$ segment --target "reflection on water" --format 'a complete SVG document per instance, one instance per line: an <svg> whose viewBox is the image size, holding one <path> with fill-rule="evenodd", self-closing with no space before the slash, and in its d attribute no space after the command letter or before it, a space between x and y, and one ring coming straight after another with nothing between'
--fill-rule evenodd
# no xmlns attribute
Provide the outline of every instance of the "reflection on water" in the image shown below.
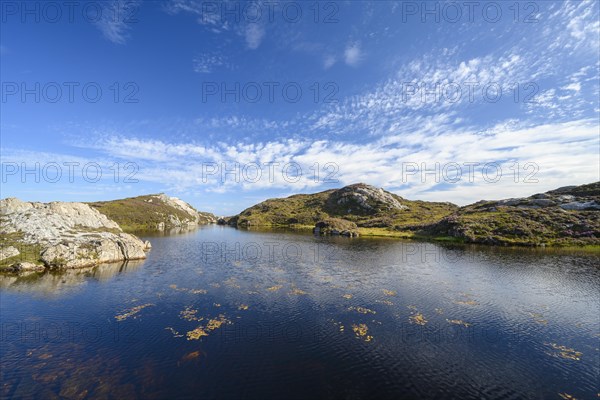
<svg viewBox="0 0 600 400"><path fill-rule="evenodd" d="M520 250L408 242L395 240L331 238L274 231L244 231L214 226L183 235L150 237L153 247L146 261L124 267L109 266L87 271L69 271L63 275L42 274L31 277L2 277L0 310L2 317L0 392L2 397L31 398L126 398L391 398L557 398L561 395L593 399L598 393L600 322L600 275L598 255L584 253Z"/></svg>
<svg viewBox="0 0 600 400"><path fill-rule="evenodd" d="M93 267L76 269L72 269L61 271L28 272L17 274L0 274L0 290L7 291L26 292L51 297L60 296L88 283L92 280L103 282L111 280L115 275L135 270L144 263L144 260L130 260L125 262L107 263Z"/></svg>

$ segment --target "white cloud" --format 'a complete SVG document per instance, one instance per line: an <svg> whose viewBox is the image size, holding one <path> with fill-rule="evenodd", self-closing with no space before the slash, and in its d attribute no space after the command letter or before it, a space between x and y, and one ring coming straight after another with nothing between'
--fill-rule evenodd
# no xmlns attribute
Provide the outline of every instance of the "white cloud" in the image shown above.
<svg viewBox="0 0 600 400"><path fill-rule="evenodd" d="M323 63L325 69L329 69L331 67L335 64L337 60L336 60L335 56L331 55L326 55L328 56L325 56Z"/></svg>
<svg viewBox="0 0 600 400"><path fill-rule="evenodd" d="M346 48L344 52L344 59L346 64L352 66L356 66L362 61L363 55L359 43L355 43L353 44L349 44Z"/></svg>
<svg viewBox="0 0 600 400"><path fill-rule="evenodd" d="M245 39L247 47L251 49L257 49L260 45L264 37L265 33L264 28L260 25L255 23L251 23L246 26L245 31Z"/></svg>
<svg viewBox="0 0 600 400"><path fill-rule="evenodd" d="M204 53L205 54L200 54L194 58L193 63L193 67L195 72L200 73L209 73L214 72L215 68L222 67L228 67L224 57L218 54Z"/></svg>
<svg viewBox="0 0 600 400"><path fill-rule="evenodd" d="M579 82L576 82L572 83L561 88L564 90L569 90L573 91L578 92L581 90L581 85Z"/></svg>
<svg viewBox="0 0 600 400"><path fill-rule="evenodd" d="M100 20L96 24L106 39L116 44L125 44L129 36L129 32L133 24L137 21L135 16L141 3L137 0L113 0L105 2L100 2L102 5L102 12Z"/></svg>
<svg viewBox="0 0 600 400"><path fill-rule="evenodd" d="M401 195L410 199L450 201L460 204L472 203L481 199L494 199L528 195L566 185L581 184L599 180L597 150L599 143L596 120L581 120L564 123L536 125L517 124L514 120L508 120L492 128L484 134L475 129L446 126L443 119L432 119L429 124L423 119L420 129L415 127L364 144L329 140L302 140L282 139L259 143L223 142L204 145L192 142L175 143L114 136L88 146L104 154L103 159L126 160L140 165L138 177L141 181L160 184L169 189L180 191L201 188L210 192L228 193L252 190L275 189L294 191L323 189L323 181L316 181L311 173L316 162L321 166L321 179L327 173L322 169L328 162L337 167L337 187L357 182L364 182L397 191ZM232 169L237 162L242 168L252 163L278 163L279 172L287 162L301 165L303 176L296 182L277 172L270 181L265 175L256 182L230 177L223 180L219 174L207 176L205 166L214 162ZM416 165L421 169L424 163L425 169L434 169L437 162L441 167L455 163L460 164L463 176L460 181L439 187L445 178L425 174L403 175L403 166ZM501 167L503 175L499 182L492 183L483 175L482 168L485 163L495 163ZM524 169L529 162L538 169L533 177L538 183L524 183L524 179L533 169ZM478 163L471 183L465 163ZM515 162L519 165L519 175L515 178Z"/></svg>

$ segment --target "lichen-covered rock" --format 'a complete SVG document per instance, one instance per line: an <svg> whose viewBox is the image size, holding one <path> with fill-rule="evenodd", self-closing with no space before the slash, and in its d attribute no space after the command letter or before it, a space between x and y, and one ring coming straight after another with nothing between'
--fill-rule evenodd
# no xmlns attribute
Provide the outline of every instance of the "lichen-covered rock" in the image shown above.
<svg viewBox="0 0 600 400"><path fill-rule="evenodd" d="M394 210L401 210L408 209L407 205L402 204L396 196L380 188L365 184L360 183L347 186L332 193L329 199L330 207L340 206L348 209L347 213L368 213L383 209Z"/></svg>
<svg viewBox="0 0 600 400"><path fill-rule="evenodd" d="M16 247L12 246L10 246L6 247L0 248L0 261L13 257L14 257L20 254L20 252Z"/></svg>
<svg viewBox="0 0 600 400"><path fill-rule="evenodd" d="M124 233L116 234L109 233L99 235L100 237L82 242L65 242L50 246L41 252L41 260L47 265L54 268L79 268L101 263L112 262L120 260L128 260L141 259L145 258L145 244L138 238L129 234Z"/></svg>
<svg viewBox="0 0 600 400"><path fill-rule="evenodd" d="M45 266L41 264L37 264L29 262L20 262L11 266L10 269L14 272L24 272L37 271L41 271L45 270Z"/></svg>
<svg viewBox="0 0 600 400"><path fill-rule="evenodd" d="M26 249L30 260L23 259L15 261L13 270L22 270L25 262L39 262L50 268L77 268L95 265L102 263L145 258L145 251L149 248L139 238L123 232L119 225L98 211L83 203L66 203L62 202L40 203L24 202L14 198L0 200L0 210L1 214L0 231L3 241L8 241Z"/></svg>

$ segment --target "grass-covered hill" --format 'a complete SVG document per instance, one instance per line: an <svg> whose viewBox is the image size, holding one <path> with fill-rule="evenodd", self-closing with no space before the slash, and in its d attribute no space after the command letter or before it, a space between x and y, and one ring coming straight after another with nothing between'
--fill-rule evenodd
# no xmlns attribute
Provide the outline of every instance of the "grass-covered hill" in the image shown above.
<svg viewBox="0 0 600 400"><path fill-rule="evenodd" d="M270 199L249 208L229 219L229 224L242 227L282 227L311 228L320 221L345 220L356 224L360 235L394 236L457 241L461 242L503 245L547 246L563 246L600 245L600 182L561 188L529 197L494 201L482 201L463 207L447 203L408 200L379 188L361 183L313 194L300 194L284 198Z"/></svg>
<svg viewBox="0 0 600 400"><path fill-rule="evenodd" d="M458 210L458 206L450 203L446 203L419 201L411 201L381 189L362 183L350 185L336 190L329 190L313 194L301 194L279 199L270 199L249 208L229 220L230 225L246 227L275 227L290 226L304 228L313 228L317 222L332 218L344 219L355 223L359 228L361 234L401 235L402 231L413 231L436 222Z"/></svg>
<svg viewBox="0 0 600 400"><path fill-rule="evenodd" d="M156 230L161 231L176 228L182 228L217 222L214 214L196 211L192 206L176 198L161 194L147 195L117 200L89 203L89 205L116 222L125 232L132 232L148 230Z"/></svg>
<svg viewBox="0 0 600 400"><path fill-rule="evenodd" d="M574 245L600 245L600 182L585 185L565 187L528 197L495 201L482 201L461 208L456 212L428 228L426 233L433 236L450 236L466 242L508 245L527 245L531 246L542 245L567 246Z"/></svg>

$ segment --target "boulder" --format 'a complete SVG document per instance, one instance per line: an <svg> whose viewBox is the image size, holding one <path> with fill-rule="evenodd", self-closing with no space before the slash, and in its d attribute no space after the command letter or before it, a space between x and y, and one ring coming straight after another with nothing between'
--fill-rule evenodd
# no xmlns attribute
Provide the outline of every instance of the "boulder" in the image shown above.
<svg viewBox="0 0 600 400"><path fill-rule="evenodd" d="M0 200L0 208L2 219L0 225L0 233L14 235L17 241L27 246L35 245L39 250L39 259L49 268L78 268L96 265L100 263L139 259L146 258L145 251L150 247L135 236L123 232L118 224L87 204L56 202L46 204L25 202L13 198ZM15 270L25 270L33 268L26 263L12 265ZM8 247L9 254L16 254Z"/></svg>
<svg viewBox="0 0 600 400"><path fill-rule="evenodd" d="M324 220L323 220L316 223L313 229L313 233L323 235L341 235L350 237L354 237L358 236L358 227L354 222L338 218L329 218Z"/></svg>
<svg viewBox="0 0 600 400"><path fill-rule="evenodd" d="M1 248L0 251L0 261L16 256L20 254L19 250L13 246L8 246L10 247Z"/></svg>
<svg viewBox="0 0 600 400"><path fill-rule="evenodd" d="M582 202L584 201L573 201L575 202L571 202L564 204L560 205L561 208L567 210L576 210L580 211L585 210L600 210L600 204L599 204L594 201Z"/></svg>

